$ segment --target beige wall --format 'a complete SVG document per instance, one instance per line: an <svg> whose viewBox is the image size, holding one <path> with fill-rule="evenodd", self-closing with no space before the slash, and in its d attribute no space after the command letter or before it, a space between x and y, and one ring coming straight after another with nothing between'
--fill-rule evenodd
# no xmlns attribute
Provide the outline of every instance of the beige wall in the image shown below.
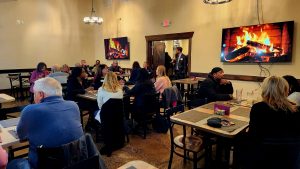
<svg viewBox="0 0 300 169"><path fill-rule="evenodd" d="M131 43L131 57L130 61L123 61L122 66L126 67L130 67L131 63L136 60L142 62L146 59L146 51L145 36L150 35L194 31L194 36L192 40L192 51L191 70L194 72L209 72L213 66L219 66L224 68L226 74L249 75L259 76L260 72L259 67L254 64L225 64L220 62L220 54L221 34L222 28L254 24L258 24L255 0L234 0L229 3L221 5L205 5L202 1L196 0L183 1L181 0L153 0L149 1L139 0L116 0L109 5L101 6L101 12L104 18L103 30L96 40L97 47L95 47L96 58L100 58L102 62L107 62L102 57L104 53L103 44L103 38L119 36L128 36ZM300 79L300 52L297 43L300 39L298 35L299 30L298 23L300 20L299 7L300 9L300 1L294 0L275 1L273 0L259 0L262 4L262 8L264 23L286 21L291 20L295 21L293 56L293 61L290 63L267 65L272 75L278 75L291 74ZM257 83L245 82L233 82L236 88L243 88L251 91L260 87ZM161 26L161 22L166 18L172 21L172 26L166 28ZM101 2L106 2L109 0L104 0ZM119 24L118 32L116 28Z"/></svg>
<svg viewBox="0 0 300 169"><path fill-rule="evenodd" d="M208 72L214 66L224 67L225 73L247 75L259 75L259 67L254 64L222 64L219 59L222 28L245 25L257 24L256 5L256 0L234 0L228 4L218 5L207 5L198 0L191 0L187 1L177 0L95 0L96 13L104 18L104 23L100 26L91 26L82 24L82 18L90 12L90 1L76 0L5 0L0 2L0 56L2 61L0 65L1 69L22 68L34 67L38 61L44 61L49 65L56 63L67 63L72 65L83 57L91 64L95 59L99 59L104 63L112 63L104 59L104 45L103 39L113 37L128 36L130 43L131 60L120 61L120 65L124 67L130 67L135 59L141 63L146 60L146 49L145 36L150 35L194 31L194 36L192 42L192 58L191 71L196 72ZM259 0L262 4L264 23L294 20L295 24L293 56L293 63L266 65L273 75L291 74L300 79L300 61L299 57L300 53L297 43L300 39L298 35L300 17L299 13L300 1L292 0L277 1L271 0ZM257 83L233 82L236 88L242 87L251 90L257 89ZM165 19L169 19L172 23L170 27L162 27L161 22ZM25 24L16 24L17 19L23 20Z"/></svg>
<svg viewBox="0 0 300 169"><path fill-rule="evenodd" d="M49 67L55 63L62 64L66 63L74 67L75 62L79 62L81 58L85 58L89 63L94 63L95 50L94 47L94 30L97 27L83 24L82 20L85 15L89 15L91 9L89 1L75 0L6 0L0 2L0 57L2 61L0 63L0 69L32 68L37 66L37 62L44 61Z"/></svg>
<svg viewBox="0 0 300 169"><path fill-rule="evenodd" d="M94 63L95 54L94 43L94 30L101 28L83 24L82 20L84 16L90 14L91 6L90 1L76 0L1 0L0 5L0 69L9 69L32 68L36 67L37 63L41 61L45 62L50 67L55 64L62 64L66 63L72 66L83 58L87 60L90 64ZM9 88L9 81L3 73L0 77L0 89Z"/></svg>

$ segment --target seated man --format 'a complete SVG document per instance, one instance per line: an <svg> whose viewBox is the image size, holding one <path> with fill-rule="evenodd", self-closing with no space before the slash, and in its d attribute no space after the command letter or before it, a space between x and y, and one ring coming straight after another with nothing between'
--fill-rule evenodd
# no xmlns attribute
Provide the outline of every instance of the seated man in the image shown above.
<svg viewBox="0 0 300 169"><path fill-rule="evenodd" d="M119 65L118 67L118 61L113 61L112 65L109 67L109 71L116 72L118 74L122 74L123 72L123 71Z"/></svg>
<svg viewBox="0 0 300 169"><path fill-rule="evenodd" d="M234 97L232 97L233 89L231 82L227 80L223 79L224 73L223 69L219 67L216 67L212 69L208 76L201 84L199 89L198 90L198 94L200 98L207 98L208 100L208 102L217 101L221 101L230 100Z"/></svg>
<svg viewBox="0 0 300 169"><path fill-rule="evenodd" d="M47 76L50 77L51 77L57 80L58 81L62 84L66 84L67 83L67 79L69 75L68 73L62 72L60 67L57 65L53 65L51 68L51 73Z"/></svg>
<svg viewBox="0 0 300 169"><path fill-rule="evenodd" d="M80 65L81 63L81 66L85 71L90 78L91 76L92 78L93 74L92 70L90 70L90 66L87 64L86 60L82 59Z"/></svg>
<svg viewBox="0 0 300 169"><path fill-rule="evenodd" d="M17 159L11 162L7 167L7 169L15 168L19 168L26 169L30 167L33 168L37 168L38 161L37 156L36 147L40 146L47 147L58 147L62 145L76 140L83 136L83 132L81 124L80 115L79 109L75 102L71 101L67 101L63 100L62 95L62 88L59 82L52 78L46 77L36 81L33 89L34 93L34 99L36 104L32 104L25 107L21 113L21 117L17 127L17 133L21 141L22 140L29 140L29 152L28 161L25 159Z"/></svg>

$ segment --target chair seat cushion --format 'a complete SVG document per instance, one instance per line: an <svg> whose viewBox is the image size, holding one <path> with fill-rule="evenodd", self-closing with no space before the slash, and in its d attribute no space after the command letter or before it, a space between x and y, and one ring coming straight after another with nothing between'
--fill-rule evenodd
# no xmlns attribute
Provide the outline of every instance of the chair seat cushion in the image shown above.
<svg viewBox="0 0 300 169"><path fill-rule="evenodd" d="M183 143L185 142L185 149L189 151L196 152L198 152L202 150L203 144L203 140L201 138L194 136L186 136L184 140L183 139L183 135L178 135L178 136L174 138L174 141L175 145L179 147L184 148L183 145L184 145Z"/></svg>

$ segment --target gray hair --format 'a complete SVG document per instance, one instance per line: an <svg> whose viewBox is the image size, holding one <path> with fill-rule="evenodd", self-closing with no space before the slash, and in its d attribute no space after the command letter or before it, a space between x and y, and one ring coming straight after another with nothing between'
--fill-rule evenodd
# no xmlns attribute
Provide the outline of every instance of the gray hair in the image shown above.
<svg viewBox="0 0 300 169"><path fill-rule="evenodd" d="M51 69L52 73L59 72L61 68L60 67L60 66L56 64L52 66Z"/></svg>
<svg viewBox="0 0 300 169"><path fill-rule="evenodd" d="M47 97L50 96L62 96L62 87L60 83L56 80L54 78L48 77L44 77L46 78L42 78L35 81L33 89L34 92L43 92Z"/></svg>

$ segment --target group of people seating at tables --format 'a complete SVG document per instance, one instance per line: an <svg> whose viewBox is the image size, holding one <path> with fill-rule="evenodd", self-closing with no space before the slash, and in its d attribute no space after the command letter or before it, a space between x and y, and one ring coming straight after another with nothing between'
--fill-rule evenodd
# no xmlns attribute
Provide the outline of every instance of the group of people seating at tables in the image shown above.
<svg viewBox="0 0 300 169"><path fill-rule="evenodd" d="M153 72L145 68L140 68L138 62L134 62L129 84L135 84L132 89L127 88L122 79L114 71L118 68L109 70L108 66L98 63L94 81L94 86L85 86L86 70L82 67L74 67L67 79L67 90L66 101L62 96L62 88L60 83L52 78L47 76L46 67L44 63L38 65L37 72L31 75L38 78L32 78L33 85L31 89L35 103L28 106L22 111L20 121L17 127L17 132L20 140L28 139L30 147L28 160L24 159L13 160L7 167L8 169L19 168L37 168L38 162L36 148L42 145L48 147L54 147L71 142L81 137L84 134L80 120L79 106L75 103L78 94L83 94L91 90L98 89L97 100L98 106L98 110L89 114L97 123L101 123L101 106L111 98L123 98L124 94L130 95L135 97L134 105L135 109L140 109L143 107L142 98L145 93L163 93L164 89L172 86L170 79L166 76L165 67L161 65L157 67L155 83L153 80ZM262 101L254 104L251 109L250 114L249 130L247 137L256 142L269 138L280 139L289 138L300 141L300 130L299 93L300 91L297 79L291 76L278 77L277 75L265 78L261 86L262 92ZM229 100L233 99L233 87L230 81L223 79L224 72L222 68L214 67L211 71L206 79L202 82L200 87L197 92L199 98L207 98L209 102L216 101ZM6 155L0 151L1 160ZM287 155L276 152L278 156L282 156ZM3 159L1 164L6 165ZM114 67L119 66L114 63ZM255 161L260 163L265 161Z"/></svg>

